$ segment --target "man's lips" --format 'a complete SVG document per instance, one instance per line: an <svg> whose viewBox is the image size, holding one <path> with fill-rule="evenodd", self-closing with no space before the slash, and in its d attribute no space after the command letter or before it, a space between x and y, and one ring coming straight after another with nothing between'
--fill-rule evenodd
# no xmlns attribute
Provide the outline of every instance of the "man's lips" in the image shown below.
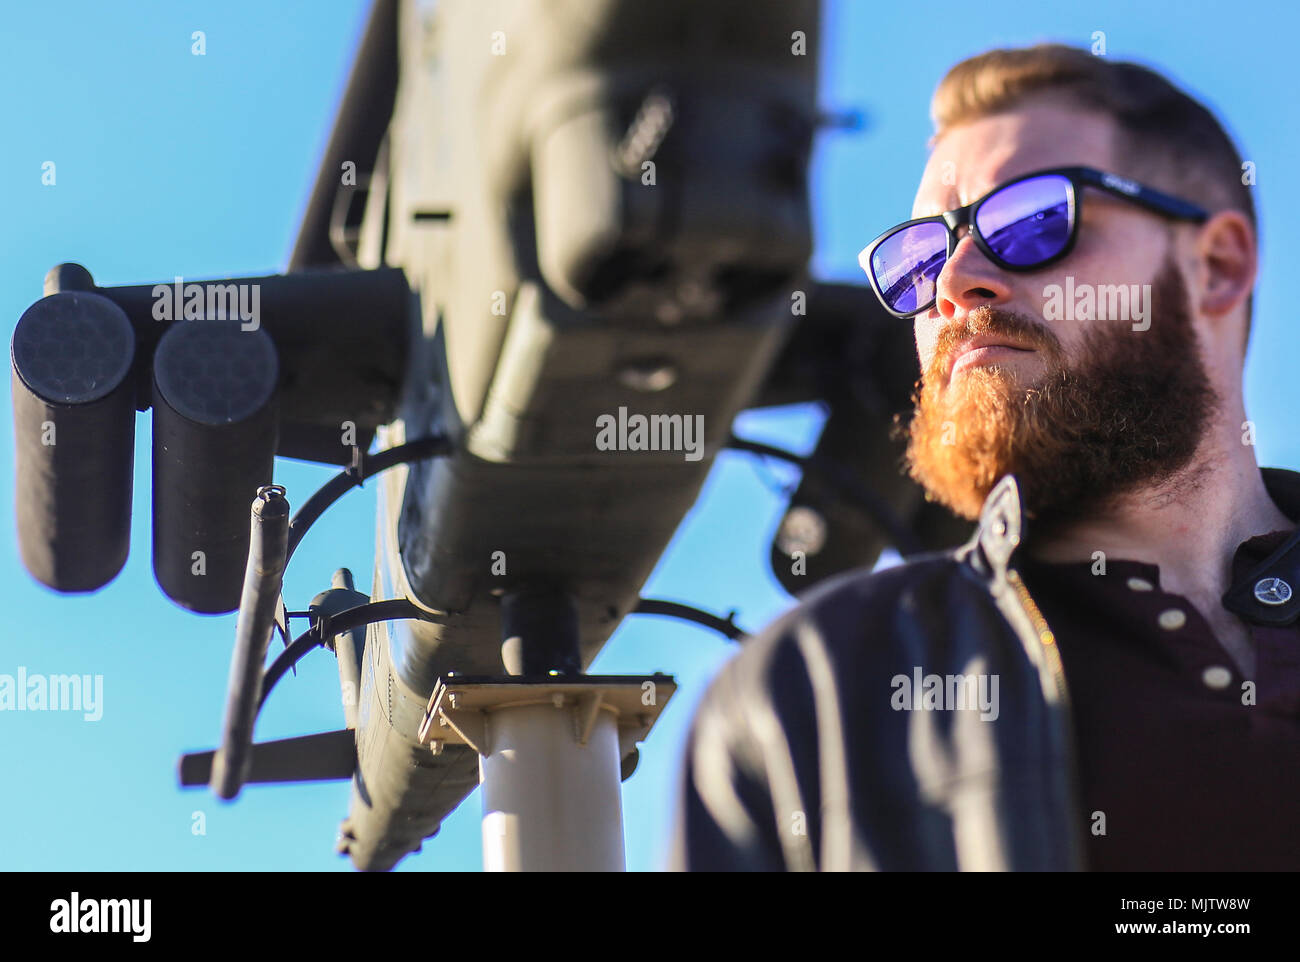
<svg viewBox="0 0 1300 962"><path fill-rule="evenodd" d="M1009 352L1032 353L1033 349L1025 346L1005 337L994 335L978 335L960 344L953 352L947 364L947 376L950 380L957 367L994 359Z"/></svg>

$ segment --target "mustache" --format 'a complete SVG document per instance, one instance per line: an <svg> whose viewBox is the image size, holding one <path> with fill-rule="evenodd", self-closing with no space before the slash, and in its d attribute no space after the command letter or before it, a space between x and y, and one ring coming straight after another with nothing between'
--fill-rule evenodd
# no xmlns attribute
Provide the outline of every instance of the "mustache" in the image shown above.
<svg viewBox="0 0 1300 962"><path fill-rule="evenodd" d="M963 342L976 336L986 334L1001 337L1043 352L1050 357L1060 357L1061 350L1059 338L1047 327L1023 315L982 306L970 313L964 322L954 324L940 330L930 368L934 372L942 371L954 353Z"/></svg>

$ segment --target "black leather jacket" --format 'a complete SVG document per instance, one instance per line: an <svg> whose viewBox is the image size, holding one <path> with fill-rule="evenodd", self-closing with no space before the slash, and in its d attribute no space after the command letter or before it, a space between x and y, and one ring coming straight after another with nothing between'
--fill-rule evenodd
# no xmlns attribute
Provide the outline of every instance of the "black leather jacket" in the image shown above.
<svg viewBox="0 0 1300 962"><path fill-rule="evenodd" d="M972 539L959 548L914 557L902 565L875 573L850 572L813 589L798 605L753 639L716 677L697 711L688 743L671 868L702 870L1079 870L1088 820L1078 800L1068 692L1054 639L1016 569L1013 557L1022 539L1022 505L1014 476L1005 476L988 495ZM997 712L965 711L899 710L893 678L914 676L996 675ZM1268 574L1300 587L1300 530L1225 595L1225 605L1245 616L1275 622L1300 616L1300 589L1286 605L1264 607L1251 597L1251 585ZM1300 514L1300 473L1263 468L1264 482L1277 505L1292 518Z"/></svg>

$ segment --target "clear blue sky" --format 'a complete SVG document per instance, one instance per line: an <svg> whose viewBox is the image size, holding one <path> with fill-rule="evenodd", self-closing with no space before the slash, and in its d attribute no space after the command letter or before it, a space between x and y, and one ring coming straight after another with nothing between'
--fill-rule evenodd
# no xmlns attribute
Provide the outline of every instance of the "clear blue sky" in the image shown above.
<svg viewBox="0 0 1300 962"><path fill-rule="evenodd" d="M162 1L119 4L53 2L11 5L0 38L0 121L5 147L0 152L0 327L8 336L51 265L71 259L87 265L102 285L273 272L284 269L364 18L362 0L230 0L176 4ZM332 843L348 803L347 783L247 789L233 806L175 786L175 762L181 751L212 746L220 723L235 616L197 617L168 602L154 583L149 558L149 415L138 418L131 560L112 585L91 596L60 597L36 584L21 566L14 541L12 419L5 390L0 426L0 591L8 621L0 635L0 672L103 674L105 714L96 724L62 712L0 714L0 869L347 869ZM823 103L828 109L861 108L870 119L864 134L825 133L815 158L816 275L860 283L855 254L881 229L907 217L925 154L929 96L947 66L990 47L1050 39L1087 45L1103 30L1109 57L1140 59L1159 67L1218 111L1257 169L1263 252L1245 394L1262 465L1300 467L1300 441L1293 428L1300 383L1290 370L1300 337L1284 306L1300 240L1279 228L1290 186L1300 182L1300 126L1294 122L1293 44L1300 15L1281 2L1222 6L1205 2L1145 4L1110 0L1065 8L1019 2L900 4L840 0L828 3L822 31ZM772 484L791 475L726 453L643 592L723 611L735 607L741 624L757 628L792 603L766 570L767 545L782 508ZM629 869L658 869L666 853L682 742L698 695L734 648L710 631L640 616L622 625L594 666L598 672L670 671L681 685L623 791ZM368 586L373 562L374 489L352 492L316 526L288 574L285 597L301 608L341 564ZM275 693L257 728L263 740L342 727L336 668L328 653L317 652ZM400 870L481 869L478 793L444 823L442 834ZM820 423L815 410L743 415L738 433L806 451ZM276 477L297 505L333 471L282 459ZM192 31L206 31L207 56L190 55ZM41 164L56 162L57 185L41 185ZM206 836L190 833L195 811L206 815Z"/></svg>

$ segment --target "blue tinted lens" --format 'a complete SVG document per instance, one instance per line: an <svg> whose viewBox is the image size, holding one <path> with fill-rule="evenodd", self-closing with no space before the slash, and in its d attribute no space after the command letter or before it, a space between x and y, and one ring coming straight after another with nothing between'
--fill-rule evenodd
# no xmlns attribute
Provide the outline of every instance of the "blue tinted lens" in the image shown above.
<svg viewBox="0 0 1300 962"><path fill-rule="evenodd" d="M1010 265L1028 267L1046 261L1061 253L1070 238L1074 215L1070 180L1060 175L1045 175L1013 184L992 195L980 207L975 217L977 230L992 250Z"/></svg>
<svg viewBox="0 0 1300 962"><path fill-rule="evenodd" d="M870 269L885 303L897 313L908 313L928 307L935 299L937 279L946 261L949 234L943 223L931 222L908 227L891 235L878 245L871 256Z"/></svg>

